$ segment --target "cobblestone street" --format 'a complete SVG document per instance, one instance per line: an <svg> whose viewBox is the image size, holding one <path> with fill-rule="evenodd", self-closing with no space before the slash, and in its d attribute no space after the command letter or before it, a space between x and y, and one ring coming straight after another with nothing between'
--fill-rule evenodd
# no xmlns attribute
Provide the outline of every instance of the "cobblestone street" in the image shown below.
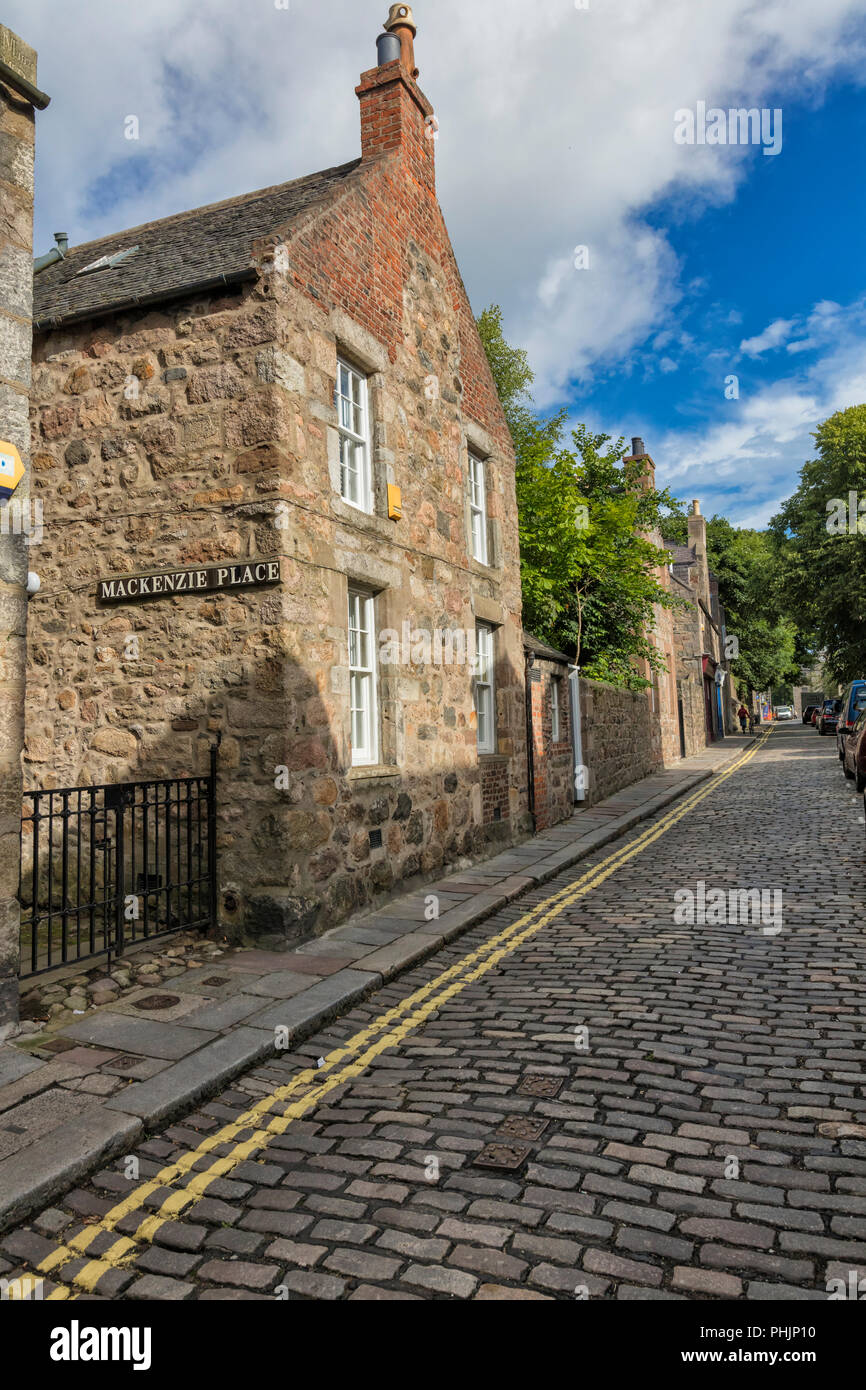
<svg viewBox="0 0 866 1390"><path fill-rule="evenodd" d="M866 972L866 874L862 806L839 771L834 742L798 724L778 727L753 755L558 879L518 900L294 1050L253 1070L212 1101L109 1167L0 1242L0 1274L42 1272L47 1295L136 1299L828 1299L828 1281L866 1275L866 1104L863 1073ZM759 920L713 920L712 889L763 890L773 912ZM704 883L708 922L674 920L688 889L699 913Z"/></svg>

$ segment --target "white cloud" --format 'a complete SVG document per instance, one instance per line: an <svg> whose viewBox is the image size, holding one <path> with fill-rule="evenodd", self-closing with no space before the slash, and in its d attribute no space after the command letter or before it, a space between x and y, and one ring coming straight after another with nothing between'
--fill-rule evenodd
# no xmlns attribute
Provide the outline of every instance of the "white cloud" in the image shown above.
<svg viewBox="0 0 866 1390"><path fill-rule="evenodd" d="M699 100L722 106L780 105L784 97L819 100L823 82L842 71L858 79L865 46L855 31L862 0L724 0L708 6L689 0L593 0L586 11L561 0L417 0L420 83L436 106L442 130L437 146L440 195L474 305L502 302L509 336L527 347L537 371L539 404L550 404L596 369L624 360L651 331L664 329L681 295L677 262L664 233L643 221L644 208L663 197L678 199L684 213L731 198L744 174L761 154L753 147L682 147L673 141L674 112ZM382 0L293 0L286 11L265 0L239 5L233 0L150 0L148 6L89 0L86 7L58 7L50 0L7 0L4 20L40 50L39 82L54 98L38 125L38 248L44 250L58 226L75 242L346 161L359 152L358 112L353 90L360 71L375 65L375 40L384 15ZM590 272L573 269L573 247L585 243L593 252ZM124 140L123 121L131 113L140 118L141 141Z"/></svg>
<svg viewBox="0 0 866 1390"><path fill-rule="evenodd" d="M719 511L740 525L764 525L796 487L799 468L816 453L812 434L818 423L837 411L866 401L866 296L848 306L820 303L803 319L821 352L799 371L725 405L725 413L707 427L687 432L669 432L654 448L659 480L669 485L676 496L687 489L690 496L701 496L706 514Z"/></svg>
<svg viewBox="0 0 866 1390"><path fill-rule="evenodd" d="M788 339L797 324L795 320L778 319L773 322L760 334L751 338L745 339L740 343L740 351L751 357L757 357L767 351L783 345Z"/></svg>

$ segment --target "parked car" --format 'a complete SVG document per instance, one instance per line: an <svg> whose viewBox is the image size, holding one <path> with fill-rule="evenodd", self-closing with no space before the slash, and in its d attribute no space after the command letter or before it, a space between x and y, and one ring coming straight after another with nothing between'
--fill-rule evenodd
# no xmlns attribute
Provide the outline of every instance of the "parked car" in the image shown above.
<svg viewBox="0 0 866 1390"><path fill-rule="evenodd" d="M855 781L856 791L863 792L866 788L866 708L863 708L845 740L842 758L842 766L846 777Z"/></svg>
<svg viewBox="0 0 866 1390"><path fill-rule="evenodd" d="M817 722L817 727L819 734L835 733L841 706L841 699L827 699L824 703L818 715Z"/></svg>
<svg viewBox="0 0 866 1390"><path fill-rule="evenodd" d="M813 716L817 713L818 706L813 704L805 707L802 717L803 724L811 724L813 721Z"/></svg>
<svg viewBox="0 0 866 1390"><path fill-rule="evenodd" d="M778 705L775 710L775 715L778 720L790 720L794 718L794 711L792 705Z"/></svg>
<svg viewBox="0 0 866 1390"><path fill-rule="evenodd" d="M837 748L840 760L844 762L844 756L845 744L857 721L859 714L866 706L866 679L856 679L849 683L841 698L841 708L838 721L836 734Z"/></svg>

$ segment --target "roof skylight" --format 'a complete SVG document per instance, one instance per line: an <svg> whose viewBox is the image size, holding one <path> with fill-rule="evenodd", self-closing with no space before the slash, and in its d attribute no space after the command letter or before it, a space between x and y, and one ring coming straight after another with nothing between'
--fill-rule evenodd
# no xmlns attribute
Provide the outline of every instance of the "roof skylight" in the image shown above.
<svg viewBox="0 0 866 1390"><path fill-rule="evenodd" d="M137 245L109 255L103 256L79 270L76 275L82 275L94 273L104 270L113 268L137 251L139 247Z"/></svg>

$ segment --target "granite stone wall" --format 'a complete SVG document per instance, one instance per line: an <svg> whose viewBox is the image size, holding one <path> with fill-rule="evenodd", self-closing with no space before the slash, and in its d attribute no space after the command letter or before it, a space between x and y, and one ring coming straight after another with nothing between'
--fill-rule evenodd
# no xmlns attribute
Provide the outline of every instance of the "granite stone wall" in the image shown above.
<svg viewBox="0 0 866 1390"><path fill-rule="evenodd" d="M14 493L14 509L9 502L1 503L4 524L0 532L0 823L0 1038L18 1022L19 905L17 900L22 796L21 750L23 737L27 556L28 523L20 518L30 516L27 475ZM34 109L10 88L0 84L0 337L0 438L16 446L25 465L29 462L30 440L28 411L32 296L32 236L34 141ZM22 77L36 83L36 53L7 29L0 25L0 57Z"/></svg>
<svg viewBox="0 0 866 1390"><path fill-rule="evenodd" d="M602 682L580 678L583 761L588 773L584 807L589 807L663 767L657 725L645 692L636 693Z"/></svg>

